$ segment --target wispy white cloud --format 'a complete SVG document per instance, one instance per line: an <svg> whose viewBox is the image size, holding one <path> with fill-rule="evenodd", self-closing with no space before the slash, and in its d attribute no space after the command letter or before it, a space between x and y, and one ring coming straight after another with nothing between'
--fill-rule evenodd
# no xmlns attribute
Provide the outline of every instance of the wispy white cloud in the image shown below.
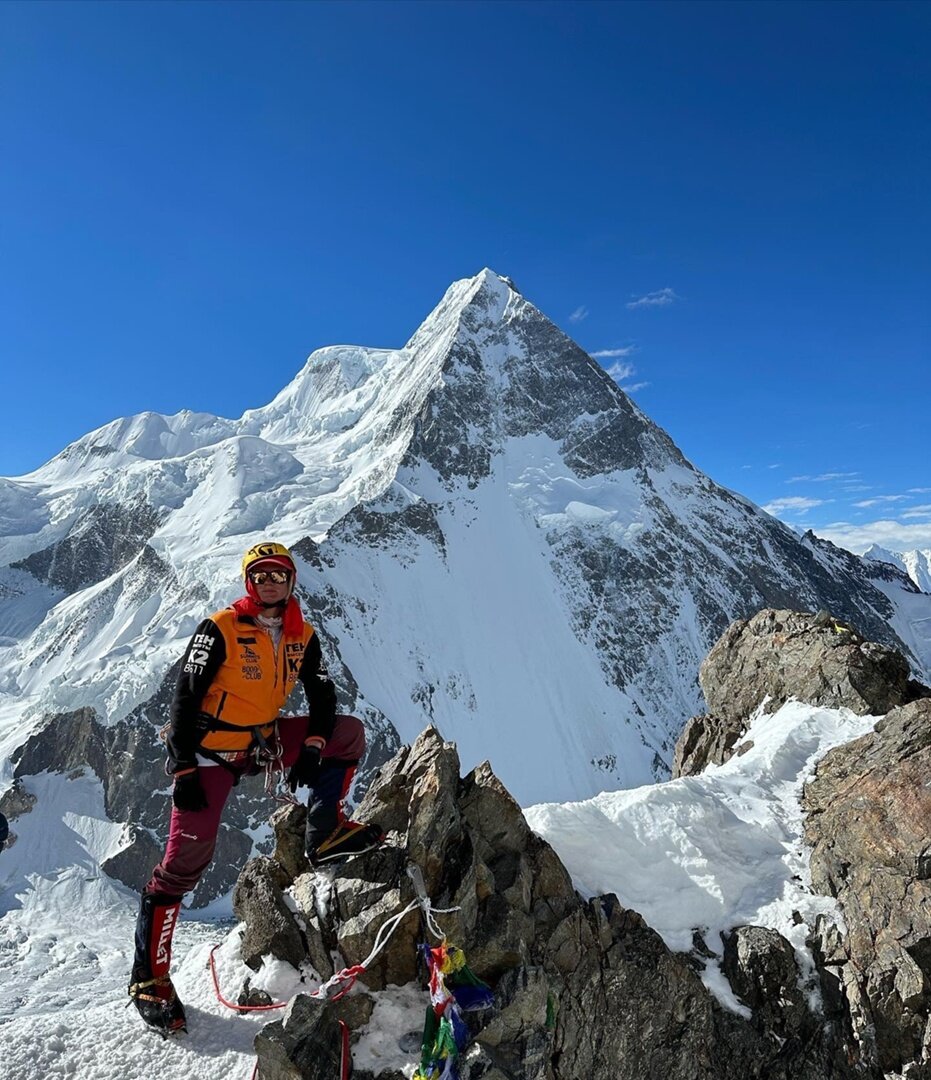
<svg viewBox="0 0 931 1080"><path fill-rule="evenodd" d="M579 305L569 316L569 321L573 323L577 323L582 321L589 316L589 309L584 305Z"/></svg>
<svg viewBox="0 0 931 1080"><path fill-rule="evenodd" d="M853 478L859 476L859 472L833 472L816 475L805 475L790 477L785 483L808 482L827 482L838 481Z"/></svg>
<svg viewBox="0 0 931 1080"><path fill-rule="evenodd" d="M824 504L826 500L796 496L777 499L761 507L768 513L778 516L788 511L803 516L808 510Z"/></svg>
<svg viewBox="0 0 931 1080"><path fill-rule="evenodd" d="M931 547L931 521L911 524L890 520L879 520L870 523L858 524L846 522L837 522L814 528L817 535L860 555L873 543L886 548L900 552Z"/></svg>
<svg viewBox="0 0 931 1080"><path fill-rule="evenodd" d="M620 382L631 377L635 373L635 369L634 365L629 363L617 362L606 368L607 372L616 382Z"/></svg>
<svg viewBox="0 0 931 1080"><path fill-rule="evenodd" d="M770 464L766 467L771 470L780 468L783 466L779 463L774 463L776 464Z"/></svg>
<svg viewBox="0 0 931 1080"><path fill-rule="evenodd" d="M631 363L618 360L605 369L608 375L627 393L633 393L650 385L648 381L640 381L628 384L626 381L636 374L635 366ZM624 350L607 350L600 353L593 353L592 356L621 355L627 355Z"/></svg>
<svg viewBox="0 0 931 1080"><path fill-rule="evenodd" d="M931 516L931 504L924 504L922 505L917 505L901 512L901 517L909 519L914 518L923 518Z"/></svg>
<svg viewBox="0 0 931 1080"><path fill-rule="evenodd" d="M908 489L908 494L926 494L931 493L931 487L916 487Z"/></svg>
<svg viewBox="0 0 931 1080"><path fill-rule="evenodd" d="M868 508L880 504L896 502L909 499L907 495L881 495L857 502L852 505L858 508Z"/></svg>
<svg viewBox="0 0 931 1080"><path fill-rule="evenodd" d="M636 350L633 345L624 347L599 350L591 353L592 357L600 359L625 357L630 355Z"/></svg>
<svg viewBox="0 0 931 1080"><path fill-rule="evenodd" d="M668 306L681 299L672 288L667 287L644 295L639 297L633 297L626 305L628 309L634 309L642 307L657 307Z"/></svg>

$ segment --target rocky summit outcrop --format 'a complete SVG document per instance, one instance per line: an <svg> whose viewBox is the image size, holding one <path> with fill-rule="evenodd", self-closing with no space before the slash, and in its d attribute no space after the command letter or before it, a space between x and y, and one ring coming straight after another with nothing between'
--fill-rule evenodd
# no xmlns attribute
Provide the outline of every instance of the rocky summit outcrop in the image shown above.
<svg viewBox="0 0 931 1080"><path fill-rule="evenodd" d="M732 755L735 745L747 731L750 718L757 709L768 715L792 698L814 705L849 708L859 715L880 715L930 692L910 678L908 662L901 652L863 637L857 630L824 610L817 614L784 610L765 609L748 619L735 620L716 643L700 667L699 679L709 713L689 719L675 748L673 777L698 774L710 763L721 764Z"/></svg>
<svg viewBox="0 0 931 1080"><path fill-rule="evenodd" d="M894 709L878 722L874 731L825 755L805 792L806 838L812 846L811 869L813 887L839 899L848 931L844 935L824 926L821 949L846 1002L865 1065L883 1074L898 1073L912 1080L931 1078L931 788L931 699L926 698Z"/></svg>
<svg viewBox="0 0 931 1080"><path fill-rule="evenodd" d="M839 1040L861 1075L931 1079L931 719L931 690L911 679L904 656L864 638L829 615L767 610L730 626L701 667L701 683L712 715L692 718L680 738L676 754L677 775L695 774L710 763L726 761L747 731L751 712L761 709L756 724L790 698L826 707L846 707L859 714L882 716L872 732L825 755L804 791L805 837L811 847L811 882L815 890L838 899L845 926L820 918L810 942L819 972L825 1013L834 1017ZM724 969L737 993L773 1033L791 1040L793 1019L806 1013L790 995L782 1004L780 1021L766 1016L771 996L745 981L757 971L782 969L782 983L792 955L758 928L742 928L726 942ZM733 967L743 955L743 976Z"/></svg>
<svg viewBox="0 0 931 1080"><path fill-rule="evenodd" d="M385 920L402 911L416 894L407 868L417 866L434 907L455 910L436 916L449 940L464 949L471 969L495 989L495 1008L470 1016L471 1043L460 1064L464 1080L746 1080L818 1080L853 1077L843 1052L842 1027L811 1008L798 991L799 976L791 946L771 930L758 939L744 929L729 952L728 973L752 1014L749 1020L723 1008L700 980L701 958L672 952L637 912L623 908L615 896L580 898L554 850L530 830L518 806L485 763L460 779L457 750L431 727L381 769L356 816L379 821L388 832L387 846L323 872L312 872L301 851L302 807L282 808L273 819L277 841L273 858L254 860L242 873L234 898L244 961L256 971L272 955L327 979L335 964L352 966L366 959ZM382 995L398 984L422 985L416 950L425 933L417 908L404 919L350 997L327 1003L303 993L256 1038L259 1080L333 1077L339 1019L349 1024L355 1042ZM398 1072L355 1069L356 1080L398 1080ZM412 1063L419 1058L419 1038L398 1030Z"/></svg>

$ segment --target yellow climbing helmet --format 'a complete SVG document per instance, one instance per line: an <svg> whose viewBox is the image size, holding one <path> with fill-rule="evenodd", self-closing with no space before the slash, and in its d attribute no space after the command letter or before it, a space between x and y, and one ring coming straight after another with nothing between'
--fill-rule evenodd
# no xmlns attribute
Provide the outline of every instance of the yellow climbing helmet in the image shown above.
<svg viewBox="0 0 931 1080"><path fill-rule="evenodd" d="M296 566L293 558L288 548L278 542L262 541L248 549L242 560L242 575L246 580L250 570L260 563L266 563L282 566L296 575Z"/></svg>

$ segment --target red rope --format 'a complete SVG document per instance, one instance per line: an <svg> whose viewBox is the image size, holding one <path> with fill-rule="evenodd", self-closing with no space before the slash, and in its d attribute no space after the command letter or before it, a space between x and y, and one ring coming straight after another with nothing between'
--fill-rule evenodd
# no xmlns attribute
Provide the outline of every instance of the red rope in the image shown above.
<svg viewBox="0 0 931 1080"><path fill-rule="evenodd" d="M221 945L217 944L210 950L209 963L217 999L225 1006L236 1012L269 1011L287 1007L290 1002L278 1002L261 1005L241 1005L230 1001L224 997L220 988L217 970L214 958L214 954ZM349 968L344 968L333 977L339 983L346 983L339 991L331 996L330 1000L337 1001L346 995L355 983L357 979L366 969L361 965L355 965ZM314 997L320 997L323 989L336 984L331 980L307 996Z"/></svg>
<svg viewBox="0 0 931 1080"><path fill-rule="evenodd" d="M346 995L355 983L359 975L365 972L365 968L361 965L356 965L350 968L343 969L336 977L347 984L340 991L332 996L331 1001L337 1001ZM311 997L319 996L319 991L310 994Z"/></svg>
<svg viewBox="0 0 931 1080"><path fill-rule="evenodd" d="M228 1008L237 1012L270 1011L285 1008L290 1002L277 1002L265 1005L239 1005L228 1000L221 992L214 956L215 952L222 946L218 944L213 946L209 955L209 963L215 990L215 994L219 1002ZM355 983L359 975L365 971L364 965L356 965L344 969L335 975L333 979L346 984L330 1000L337 1001L346 995ZM348 1027L340 1019L341 1037L341 1080L345 1080L350 1074L346 1071L350 1060L348 1047L349 1039ZM308 996L321 997L320 991L333 984L332 980ZM259 1064L257 1058L250 1079L256 1080Z"/></svg>
<svg viewBox="0 0 931 1080"><path fill-rule="evenodd" d="M214 954L221 944L217 944L211 950L209 958L209 964L211 971L217 999L225 1006L235 1011L241 1012L262 1011L269 1011L287 1007L288 1002L281 1002L264 1005L240 1005L227 1000L221 992L214 958Z"/></svg>

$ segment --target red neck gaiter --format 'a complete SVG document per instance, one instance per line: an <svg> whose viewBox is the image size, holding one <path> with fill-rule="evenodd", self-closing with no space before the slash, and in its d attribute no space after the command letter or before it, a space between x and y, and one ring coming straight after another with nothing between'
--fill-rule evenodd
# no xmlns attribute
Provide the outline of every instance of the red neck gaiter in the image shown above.
<svg viewBox="0 0 931 1080"><path fill-rule="evenodd" d="M301 637L304 621L299 603L293 595L287 602L284 612L282 625L284 634L289 637ZM267 609L250 596L246 595L235 601L232 606L238 614L253 617L265 614Z"/></svg>

